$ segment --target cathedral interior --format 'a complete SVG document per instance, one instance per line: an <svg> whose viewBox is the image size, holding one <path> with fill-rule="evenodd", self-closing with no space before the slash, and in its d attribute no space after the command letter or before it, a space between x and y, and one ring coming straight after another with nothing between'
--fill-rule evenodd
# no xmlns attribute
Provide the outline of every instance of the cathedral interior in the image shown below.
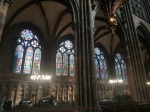
<svg viewBox="0 0 150 112"><path fill-rule="evenodd" d="M121 99L123 100L145 102L150 101L150 22L150 0L12 0L0 0L0 95L5 95L7 99L12 101L13 106L18 105L21 100L26 99L32 101L32 105L38 103L39 99L53 97L57 103L63 103L74 102L76 107L98 107L100 103L117 101L119 96L121 97L128 96L128 99Z"/></svg>

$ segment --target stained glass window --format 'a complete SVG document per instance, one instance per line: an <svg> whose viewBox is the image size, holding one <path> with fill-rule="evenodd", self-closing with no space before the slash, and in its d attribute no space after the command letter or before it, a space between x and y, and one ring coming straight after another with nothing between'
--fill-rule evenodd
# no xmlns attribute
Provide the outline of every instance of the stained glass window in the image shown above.
<svg viewBox="0 0 150 112"><path fill-rule="evenodd" d="M73 70L75 69L74 64L74 54L73 43L71 41L67 40L63 42L60 44L58 51L57 49L56 60L56 75L59 76L74 76L75 71Z"/></svg>
<svg viewBox="0 0 150 112"><path fill-rule="evenodd" d="M119 79L126 80L127 79L126 70L126 65L124 61L122 56L118 53L117 53L115 57L115 64L116 78Z"/></svg>
<svg viewBox="0 0 150 112"><path fill-rule="evenodd" d="M96 73L96 78L104 79L108 79L108 72L106 58L105 59L103 52L98 48L96 48L94 49L95 53L95 59Z"/></svg>
<svg viewBox="0 0 150 112"><path fill-rule="evenodd" d="M21 31L20 36L17 40L17 44L15 52L14 61L13 71L14 73L23 74L38 74L40 71L41 54L41 47L39 43L39 40L37 36L33 34L33 32L27 29L23 29L25 30Z"/></svg>

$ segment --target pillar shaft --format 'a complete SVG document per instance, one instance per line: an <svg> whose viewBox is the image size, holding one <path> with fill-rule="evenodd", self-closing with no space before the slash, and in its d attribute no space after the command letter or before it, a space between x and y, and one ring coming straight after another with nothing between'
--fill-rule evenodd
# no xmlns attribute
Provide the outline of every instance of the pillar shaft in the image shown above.
<svg viewBox="0 0 150 112"><path fill-rule="evenodd" d="M91 7L91 1L89 0L81 0L79 1L80 19L81 25L77 31L79 32L78 35L75 40L77 45L77 50L76 54L77 60L76 58L77 62L76 64L77 68L76 74L77 76L76 80L77 82L77 94L78 94L77 98L78 98L77 102L77 106L80 107L93 107L97 106L97 97L95 83L95 73L94 54L94 49L93 30L93 18Z"/></svg>
<svg viewBox="0 0 150 112"><path fill-rule="evenodd" d="M131 63L133 71L133 75L134 79L132 81L135 83L136 87L136 94L137 92L136 97L138 98L134 100L147 100L146 85L145 87L146 81L146 75L143 62L141 52L139 45L139 41L138 38L134 24L132 14L132 12L129 5L129 3L128 1L125 5L125 7L127 15L126 19L127 19L127 34L128 36L127 41L131 42L131 44L129 46L129 53L131 57Z"/></svg>
<svg viewBox="0 0 150 112"><path fill-rule="evenodd" d="M1 43L1 39L4 26L7 13L8 9L8 8L12 3L12 1L10 0L1 0L0 3L0 41Z"/></svg>

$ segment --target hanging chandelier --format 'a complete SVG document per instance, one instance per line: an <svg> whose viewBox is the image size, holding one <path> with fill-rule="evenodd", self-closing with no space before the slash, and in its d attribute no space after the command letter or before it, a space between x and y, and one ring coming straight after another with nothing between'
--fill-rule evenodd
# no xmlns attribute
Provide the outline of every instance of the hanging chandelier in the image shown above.
<svg viewBox="0 0 150 112"><path fill-rule="evenodd" d="M107 27L111 29L112 33L113 34L114 34L117 26L118 25L117 20L116 13L117 9L121 7L122 4L126 1L128 0L100 0L102 10L103 10L105 15L108 19L107 23L108 21L108 26Z"/></svg>

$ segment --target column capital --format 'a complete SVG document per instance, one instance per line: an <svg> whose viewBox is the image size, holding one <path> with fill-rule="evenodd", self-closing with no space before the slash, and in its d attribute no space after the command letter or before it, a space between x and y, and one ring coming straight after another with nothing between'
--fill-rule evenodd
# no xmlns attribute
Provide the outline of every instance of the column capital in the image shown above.
<svg viewBox="0 0 150 112"><path fill-rule="evenodd" d="M4 3L4 4L8 4L8 6L12 5L13 1L14 0L0 0L5 2Z"/></svg>

